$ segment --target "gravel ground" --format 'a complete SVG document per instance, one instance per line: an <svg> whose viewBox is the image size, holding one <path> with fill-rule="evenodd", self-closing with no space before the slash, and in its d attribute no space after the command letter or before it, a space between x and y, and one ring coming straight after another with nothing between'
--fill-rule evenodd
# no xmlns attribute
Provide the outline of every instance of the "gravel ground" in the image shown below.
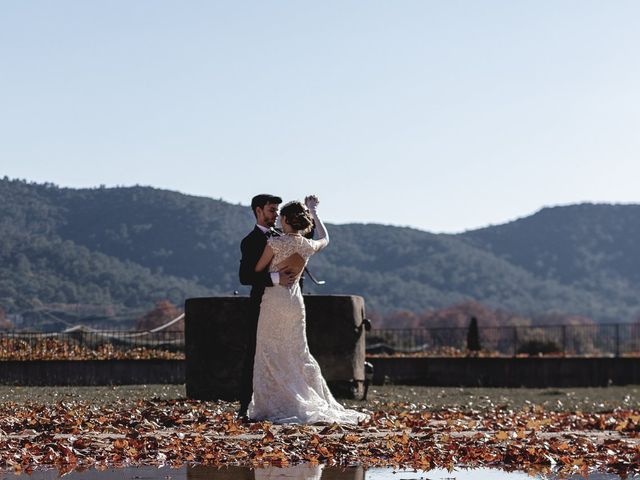
<svg viewBox="0 0 640 480"><path fill-rule="evenodd" d="M556 389L458 388L426 387L389 385L391 386L372 386L366 403L367 409L374 410L394 408L398 403L413 404L417 407L432 409L456 407L464 410L475 409L480 410L491 409L497 406L504 406L517 410L529 404L542 405L546 410L561 411L607 411L619 407L627 409L640 409L640 385L618 387ZM64 401L80 401L101 404L107 404L118 401L131 402L140 399L182 399L186 398L184 385L134 385L130 386L96 387L26 387L0 386L0 403L13 402L21 403L27 401L48 404ZM346 400L347 404L363 406L361 401ZM234 404L229 404L229 408L235 408Z"/></svg>

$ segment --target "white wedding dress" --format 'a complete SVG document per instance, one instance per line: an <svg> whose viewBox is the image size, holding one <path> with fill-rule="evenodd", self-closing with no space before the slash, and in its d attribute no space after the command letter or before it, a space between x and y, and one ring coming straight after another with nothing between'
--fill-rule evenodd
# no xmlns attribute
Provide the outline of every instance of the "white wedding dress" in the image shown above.
<svg viewBox="0 0 640 480"><path fill-rule="evenodd" d="M368 416L354 410L347 409L337 402L329 390L317 362L310 353L306 337L305 309L298 281L290 288L277 285L266 289L262 298L258 323L253 379L253 396L248 411L249 417L255 420L267 420L277 423L311 424L316 423L343 423L356 424ZM269 238L268 243L275 252L269 270L296 252L307 261L318 249L316 242L299 235L285 235Z"/></svg>

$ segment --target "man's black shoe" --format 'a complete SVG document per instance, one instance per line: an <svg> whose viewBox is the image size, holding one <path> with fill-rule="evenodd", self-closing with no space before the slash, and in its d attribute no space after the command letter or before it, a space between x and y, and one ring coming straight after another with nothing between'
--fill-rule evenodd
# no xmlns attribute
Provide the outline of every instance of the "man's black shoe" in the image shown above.
<svg viewBox="0 0 640 480"><path fill-rule="evenodd" d="M242 415L238 415L237 417L237 421L242 424L247 424L252 423L252 420L247 416L249 415L246 414Z"/></svg>

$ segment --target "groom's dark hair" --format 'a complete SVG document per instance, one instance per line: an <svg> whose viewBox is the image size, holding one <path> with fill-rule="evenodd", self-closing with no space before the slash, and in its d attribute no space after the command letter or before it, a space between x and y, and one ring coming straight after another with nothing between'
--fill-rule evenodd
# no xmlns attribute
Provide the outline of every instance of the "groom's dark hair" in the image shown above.
<svg viewBox="0 0 640 480"><path fill-rule="evenodd" d="M268 204L278 204L278 205L282 203L282 199L280 197L268 194L260 194L253 197L251 203L251 207L255 216L256 214L256 208L261 207L259 208L264 208Z"/></svg>

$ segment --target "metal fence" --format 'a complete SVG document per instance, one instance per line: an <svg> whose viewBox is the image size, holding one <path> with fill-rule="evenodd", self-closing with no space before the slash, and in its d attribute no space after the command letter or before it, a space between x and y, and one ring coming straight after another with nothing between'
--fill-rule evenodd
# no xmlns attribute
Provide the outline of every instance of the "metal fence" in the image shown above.
<svg viewBox="0 0 640 480"><path fill-rule="evenodd" d="M183 331L113 331L78 330L69 332L50 333L34 332L0 332L0 360L56 359L73 358L81 359L120 358L180 358L184 356L185 343ZM479 327L479 338L482 351L487 355L550 354L561 354L571 356L640 356L640 324L620 324ZM456 356L466 354L468 328L437 328L399 329L373 329L367 333L366 345L368 354L388 353Z"/></svg>
<svg viewBox="0 0 640 480"><path fill-rule="evenodd" d="M640 356L640 324L619 324L577 325L509 326L478 328L481 350L487 354L505 355L534 354L560 354L570 356ZM417 329L374 329L367 333L367 353L422 353L428 355L457 355L466 353L468 328L421 328Z"/></svg>

